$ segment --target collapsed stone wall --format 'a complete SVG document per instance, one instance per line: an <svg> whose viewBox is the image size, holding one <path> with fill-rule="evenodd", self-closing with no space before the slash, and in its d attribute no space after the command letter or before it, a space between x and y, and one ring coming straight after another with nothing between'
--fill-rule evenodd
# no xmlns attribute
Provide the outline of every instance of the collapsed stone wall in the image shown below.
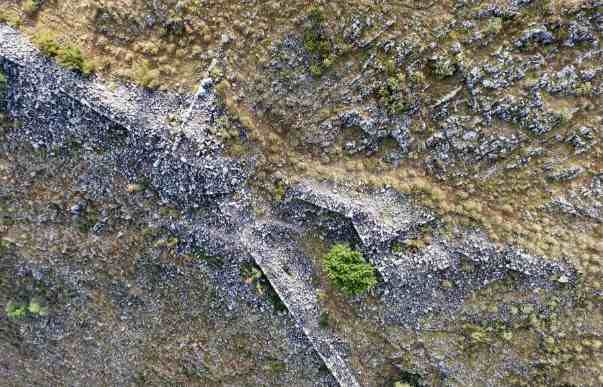
<svg viewBox="0 0 603 387"><path fill-rule="evenodd" d="M103 164L116 166L119 170L105 172L123 176L132 181L145 181L165 199L187 208L193 207L223 205L223 209L196 224L185 223L169 225L178 233L186 236L182 244L192 249L197 241L204 241L211 245L230 238L230 246L219 250L227 255L238 248L244 248L262 269L283 299L294 319L338 382L346 386L358 385L353 375L354 371L346 364L338 350L330 345L334 339L325 333L317 333L316 327L306 328L309 321L317 326L318 316L313 313L311 322L306 312L307 306L316 307L315 295L306 303L308 296L287 288L281 277L271 275L276 267L269 266L278 262L257 260L262 257L263 235L250 233L255 226L245 214L246 198L235 204L229 200L230 194L236 191L242 194L247 173L237 161L223 156L220 143L210 136L208 129L222 112L217 106L211 80L203 80L197 93L192 98L168 93L149 92L123 86L111 91L98 79L84 79L78 74L61 69L49 60L42 57L20 34L8 27L0 25L0 69L7 79L6 112L11 119L19 123L19 129L8 133L9 140L31 142L32 146L51 152L59 152L75 144L94 151L111 160L103 160ZM239 276L238 259L232 269L218 275L225 286ZM241 244L231 232L256 236L248 238ZM237 251L243 258L246 251ZM281 248L288 250L285 241Z"/></svg>
<svg viewBox="0 0 603 387"><path fill-rule="evenodd" d="M193 98L167 93L150 93L144 90L122 86L113 91L99 79L86 80L78 74L64 70L42 56L20 35L9 27L0 25L0 67L6 78L6 109L9 116L22 126L14 135L27 137L34 146L49 149L66 146L74 141L99 150L109 147L121 149L115 156L121 158L122 173L134 180L147 180L164 197L194 206L212 196L233 192L244 182L245 174L238 162L221 155L220 144L210 136L207 129L221 112L218 108L209 81L199 86L204 89Z"/></svg>
<svg viewBox="0 0 603 387"><path fill-rule="evenodd" d="M284 215L291 221L305 228L316 226L327 229L341 229L354 232L354 236L343 236L344 240L353 241L357 235L358 245L379 273L383 281L383 299L388 306L385 316L386 321L396 324L415 323L430 311L453 314L463 303L468 294L514 274L521 276L521 283L527 288L553 289L561 283L576 282L577 272L571 265L544 257L531 255L511 245L498 246L482 233L471 229L458 229L454 237L434 236L430 244L418 249L403 248L405 242L412 239L421 228L437 227L437 218L411 202L408 197L387 189L365 192L356 192L352 189L310 182L290 187L286 195ZM465 273L461 267L468 262L476 267L470 273ZM457 284L454 288L441 287L442 281L451 281ZM334 215L325 217L325 211ZM341 224L334 227L333 222Z"/></svg>
<svg viewBox="0 0 603 387"><path fill-rule="evenodd" d="M98 79L84 80L77 74L63 70L37 54L31 45L11 28L0 26L0 66L7 79L6 109L10 117L22 123L20 129L8 134L14 138L24 138L37 147L56 153L75 142L104 154L118 166L118 173L132 180L147 180L162 197L187 206L199 206L214 198L243 189L246 173L237 161L222 156L220 144L209 133L208 128L220 113L209 81L203 81L198 93L192 98L166 93L150 93L133 88L119 87L112 91ZM407 239L409 231L431 221L432 217L394 194L350 196L349 190L316 185L309 181L307 186L291 190L287 198L288 214L318 213L332 215L330 221L338 230L354 230L384 280L380 296L388 308L386 320L390 323L412 322L433 310L446 311L458 308L466 294L502 277L511 271L520 272L531 282L544 286L554 277L561 283L575 282L577 273L566 265L548 264L542 257L533 257L513 249L496 250L487 239L464 236L457 241L437 240L432 247L416 252L397 253L390 250L392 242ZM241 244L261 268L332 373L342 385L357 385L356 376L345 353L337 348L338 339L331 333L320 329L317 296L306 265L291 265L306 259L288 236L295 215L279 220L267 217L261 221L255 221L237 212L246 203L229 203L232 213L223 212L215 217L226 216L234 228L232 244ZM478 266L476 273L464 274L460 269L462 259L467 259ZM443 278L460 283L458 289L446 290L439 286ZM310 222L300 218L297 225L300 230L308 230L316 220L309 214ZM292 269L290 273L283 271L284 265ZM223 234L224 230L216 228L215 234ZM207 226L199 234L209 234ZM243 241L234 240L241 234Z"/></svg>

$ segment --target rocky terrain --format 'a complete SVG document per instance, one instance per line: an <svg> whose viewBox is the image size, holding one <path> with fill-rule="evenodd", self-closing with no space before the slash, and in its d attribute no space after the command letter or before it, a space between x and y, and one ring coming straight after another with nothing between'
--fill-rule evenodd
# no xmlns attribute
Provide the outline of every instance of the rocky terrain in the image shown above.
<svg viewBox="0 0 603 387"><path fill-rule="evenodd" d="M603 2L595 0L339 1L88 1L0 0L0 353L0 376L6 385L399 386L594 386L603 384L601 278L603 250ZM350 246L374 273L376 284L356 293L344 292L325 263L335 246Z"/></svg>

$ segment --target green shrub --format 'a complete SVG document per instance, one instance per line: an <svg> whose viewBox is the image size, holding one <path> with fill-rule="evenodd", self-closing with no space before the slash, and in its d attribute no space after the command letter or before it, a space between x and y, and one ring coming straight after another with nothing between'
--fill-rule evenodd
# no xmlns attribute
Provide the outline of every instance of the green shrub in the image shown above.
<svg viewBox="0 0 603 387"><path fill-rule="evenodd" d="M43 54L50 57L54 57L57 56L60 50L60 47L56 40L56 37L52 33L45 31L41 31L35 35L33 40Z"/></svg>
<svg viewBox="0 0 603 387"><path fill-rule="evenodd" d="M26 305L17 304L10 301L6 306L5 310L8 317L12 319L19 319L25 317L27 309Z"/></svg>
<svg viewBox="0 0 603 387"><path fill-rule="evenodd" d="M401 370L399 378L401 379L394 383L393 387L421 387L425 385L420 375L409 371Z"/></svg>
<svg viewBox="0 0 603 387"><path fill-rule="evenodd" d="M33 298L30 302L27 308L27 309L31 315L36 316L44 316L48 315L48 307L43 305L39 299L35 298Z"/></svg>
<svg viewBox="0 0 603 387"><path fill-rule="evenodd" d="M312 7L308 13L306 26L304 30L303 39L304 46L308 52L312 55L310 66L309 68L311 73L314 77L319 78L324 72L330 68L334 61L334 57L332 44L326 35L323 26L324 18L322 11L319 7Z"/></svg>
<svg viewBox="0 0 603 387"><path fill-rule="evenodd" d="M401 80L401 76L396 77L389 77L377 91L380 102L385 106L390 114L404 114L412 108L413 102L410 96L406 89L402 90Z"/></svg>
<svg viewBox="0 0 603 387"><path fill-rule="evenodd" d="M66 68L72 70L78 71L85 75L90 75L94 71L94 67L92 63L86 60L83 56L79 48L75 47L66 47L58 51L57 62Z"/></svg>
<svg viewBox="0 0 603 387"><path fill-rule="evenodd" d="M310 66L310 72L313 76L318 78L319 77L322 75L322 71L323 71L321 66L317 64L313 64L311 65Z"/></svg>
<svg viewBox="0 0 603 387"><path fill-rule="evenodd" d="M26 0L22 5L22 9L25 14L29 16L32 16L37 13L40 9L42 4L41 0Z"/></svg>
<svg viewBox="0 0 603 387"><path fill-rule="evenodd" d="M486 33L494 35L498 34L502 29L503 27L503 23L502 18L496 17L497 18L490 19L486 25L485 29Z"/></svg>
<svg viewBox="0 0 603 387"><path fill-rule="evenodd" d="M338 289L349 295L355 295L360 294L370 289L376 285L377 281L374 268L368 263L364 259L361 253L350 248L349 246L341 244L335 244L324 258L324 266L328 277Z"/></svg>
<svg viewBox="0 0 603 387"><path fill-rule="evenodd" d="M273 195L274 193L274 199L279 202L283 201L285 197L286 191L286 187L284 183L279 181L275 185Z"/></svg>
<svg viewBox="0 0 603 387"><path fill-rule="evenodd" d="M456 68L454 62L450 58L443 56L438 56L434 58L432 65L433 71L436 78L441 80L451 76L455 74Z"/></svg>
<svg viewBox="0 0 603 387"><path fill-rule="evenodd" d="M215 267L222 267L224 263L223 257L207 253L205 249L197 248L192 251L192 256L199 261L203 261L207 262L210 266Z"/></svg>
<svg viewBox="0 0 603 387"><path fill-rule="evenodd" d="M17 303L11 301L7 304L5 309L7 316L12 319L20 319L26 317L28 314L32 316L44 316L48 315L48 307L42 305L42 304L36 297L30 300L29 304L25 304Z"/></svg>
<svg viewBox="0 0 603 387"><path fill-rule="evenodd" d="M153 69L150 61L145 59L140 63L137 64L134 70L134 80L140 85L148 89L152 90L157 89L160 85L160 71L157 69Z"/></svg>
<svg viewBox="0 0 603 387"><path fill-rule="evenodd" d="M34 37L34 41L42 53L45 55L56 59L58 63L67 69L77 71L85 75L90 75L94 70L94 63L84 58L80 49L72 46L61 46L57 41L56 36L49 32L40 32Z"/></svg>
<svg viewBox="0 0 603 387"><path fill-rule="evenodd" d="M320 314L319 321L319 325L321 328L325 328L329 327L330 323L330 318L328 312L323 312Z"/></svg>

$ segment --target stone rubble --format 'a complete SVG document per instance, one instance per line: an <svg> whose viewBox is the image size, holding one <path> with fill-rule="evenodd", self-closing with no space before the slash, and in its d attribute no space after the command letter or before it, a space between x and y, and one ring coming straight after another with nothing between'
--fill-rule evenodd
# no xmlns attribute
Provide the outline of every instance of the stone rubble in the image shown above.
<svg viewBox="0 0 603 387"><path fill-rule="evenodd" d="M183 249L203 244L225 253L240 263L249 255L261 269L295 321L341 386L360 386L345 350L340 347L338 337L319 326L320 311L308 258L294 240L298 235L317 226L328 230L330 239L355 243L378 270L382 281L375 293L389 306L384 319L389 323L420 326L420 318L431 312L454 314L468 294L512 274L519 274L527 287L551 289L560 284L576 284L577 271L566 263L528 254L515 247L497 245L480 232L467 229L457 230L454 239L437 236L425 248L396 251L395 247L438 221L435 215L411 202L407 196L389 189L360 192L345 186L307 181L289 188L281 207L263 218L252 214L253 197L247 187L248 167L224 155L221 143L209 130L223 113L217 108L212 79L201 80L196 95L188 97L121 86L112 91L99 77L88 80L64 70L41 57L20 34L0 24L0 68L8 80L7 108L9 116L23 124L12 136L11 141L26 139L36 148L53 150L76 140L88 148L109 151L98 159L116 166L117 171L104 171L150 184L164 200L183 208L207 208L207 218L166 225L183 238ZM444 93L430 108L441 123L424 143L431 171L450 169L458 163L471 164L503 160L528 140L523 128L535 136L543 136L559 126L564 117L546 105L541 92L574 97L582 82L594 80L601 74L601 67L584 72L576 67L583 57L551 74L542 75L518 95L490 96L523 82L529 72L539 70L547 63L543 55L519 56L516 52L533 44L548 45L556 38L546 25L536 25L524 31L517 41L474 63L450 64L463 81L463 86ZM360 128L362 139L344 144L350 154L360 152L375 153L381 140L390 137L397 141L402 155L409 153L415 141L409 129L422 101L415 101L407 112L394 118L363 97L370 94L363 80L358 81L359 96L347 97L364 103L362 108L346 110L318 125L318 133L308 133L303 141L321 148L332 146L343 129ZM601 222L601 175L592 178L591 186L547 204L551 209ZM570 48L582 43L599 47L593 29L602 30L600 19L571 23L564 45ZM576 153L585 152L598 141L599 128L582 127L562 140L574 147ZM276 95L285 96L292 106L312 91L294 87L308 80L301 76L293 81L271 84ZM477 17L511 17L532 1L509 1L506 6L492 5L478 11ZM239 266L219 274L232 305L245 295L236 287L240 280ZM581 166L551 172L545 176L552 181L574 180L585 175ZM407 41L384 47L395 53L400 65L419 49ZM353 20L345 38L354 41L371 25L371 20ZM289 54L287 64L274 60L270 65L273 71L305 65L300 58ZM104 176L82 176L83 182L101 195ZM468 95L471 115L458 114L451 108L463 96ZM283 41L284 49L294 52L302 50L300 43L293 38ZM518 126L503 133L490 130L495 122ZM74 203L70 211L75 217L85 210L85 203ZM452 289L442 288L443 279L458 284ZM540 155L542 148L534 148L525 160ZM594 85L593 92L601 94L601 86ZM452 50L461 55L460 42ZM602 55L600 51L592 50L590 56ZM464 268L469 264L476 268L470 272Z"/></svg>

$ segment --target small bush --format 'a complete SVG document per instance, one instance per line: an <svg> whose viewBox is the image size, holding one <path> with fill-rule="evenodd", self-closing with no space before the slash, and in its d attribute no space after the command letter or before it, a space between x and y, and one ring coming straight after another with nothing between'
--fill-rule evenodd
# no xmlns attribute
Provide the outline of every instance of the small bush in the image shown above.
<svg viewBox="0 0 603 387"><path fill-rule="evenodd" d="M408 371L402 370L400 374L400 380L394 383L394 387L421 387L425 385L422 379L421 375Z"/></svg>
<svg viewBox="0 0 603 387"><path fill-rule="evenodd" d="M60 51L60 47L56 40L55 36L49 32L44 31L37 33L33 40L43 54L50 57L56 57Z"/></svg>
<svg viewBox="0 0 603 387"><path fill-rule="evenodd" d="M286 193L286 187L284 183L279 181L275 185L273 193L274 199L279 202L281 202L284 200Z"/></svg>
<svg viewBox="0 0 603 387"><path fill-rule="evenodd" d="M160 79L160 70L152 68L151 61L145 60L138 64L137 64L134 70L134 78L135 82L144 87L148 89L153 90L159 88L160 84L159 77Z"/></svg>
<svg viewBox="0 0 603 387"><path fill-rule="evenodd" d="M205 261L211 266L216 268L224 266L224 259L220 256L215 255L207 253L205 249L197 248L192 251L192 256L199 261Z"/></svg>
<svg viewBox="0 0 603 387"><path fill-rule="evenodd" d="M341 244L335 244L324 258L324 266L328 277L338 289L349 295L358 295L370 289L376 285L377 281L374 268L368 263L364 259L361 253L350 248L349 246Z"/></svg>
<svg viewBox="0 0 603 387"><path fill-rule="evenodd" d="M67 69L77 71L85 75L90 75L94 70L94 65L90 60L85 59L80 49L72 46L61 46L57 41L56 37L51 32L40 32L34 37L34 41L44 55L51 57L56 59L58 63Z"/></svg>
<svg viewBox="0 0 603 387"><path fill-rule="evenodd" d="M438 56L433 59L432 65L433 73L436 78L442 80L451 76L455 74L456 68L454 62L450 58L443 56Z"/></svg>
<svg viewBox="0 0 603 387"><path fill-rule="evenodd" d="M496 18L490 19L486 25L485 29L486 33L494 35L498 34L502 29L503 27L503 23L502 18Z"/></svg>
<svg viewBox="0 0 603 387"><path fill-rule="evenodd" d="M34 298L28 303L17 303L10 301L6 306L5 311L7 316L11 319L21 319L29 315L33 317L44 316L48 316L48 307L43 305L39 299Z"/></svg>
<svg viewBox="0 0 603 387"><path fill-rule="evenodd" d="M36 14L40 9L42 4L42 0L27 0L22 4L22 9L25 14L29 16L32 16Z"/></svg>
<svg viewBox="0 0 603 387"><path fill-rule="evenodd" d="M0 22L3 22L14 28L19 28L17 27L21 26L22 22L21 18L17 15L9 11L2 9L0 9Z"/></svg>
<svg viewBox="0 0 603 387"><path fill-rule="evenodd" d="M57 59L58 63L67 68L71 70L78 71L85 75L90 75L94 71L94 67L92 63L86 60L83 56L79 48L75 47L65 47L58 52Z"/></svg>
<svg viewBox="0 0 603 387"><path fill-rule="evenodd" d="M7 305L5 309L7 316L12 319L19 319L25 317L27 309L27 306L14 303L12 301L7 304Z"/></svg>
<svg viewBox="0 0 603 387"><path fill-rule="evenodd" d="M321 77L324 72L330 68L334 61L334 56L332 44L326 35L323 27L324 17L320 8L316 7L312 7L309 11L307 18L306 26L304 30L303 39L304 46L311 55L310 66L310 73L317 78Z"/></svg>

